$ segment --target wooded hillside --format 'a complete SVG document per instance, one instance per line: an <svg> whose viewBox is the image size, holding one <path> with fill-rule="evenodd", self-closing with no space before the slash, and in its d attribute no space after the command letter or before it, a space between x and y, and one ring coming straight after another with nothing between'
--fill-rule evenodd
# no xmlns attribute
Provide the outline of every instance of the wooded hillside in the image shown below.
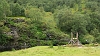
<svg viewBox="0 0 100 56"><path fill-rule="evenodd" d="M67 44L70 39L70 34L72 31L75 36L76 32L80 33L79 34L79 38L80 42L84 44L89 43L100 43L100 0L0 0L1 1L0 4L0 46L2 50L2 47L9 46L6 48L12 48L12 47L20 49L26 47L31 47L39 45L60 45Z"/></svg>

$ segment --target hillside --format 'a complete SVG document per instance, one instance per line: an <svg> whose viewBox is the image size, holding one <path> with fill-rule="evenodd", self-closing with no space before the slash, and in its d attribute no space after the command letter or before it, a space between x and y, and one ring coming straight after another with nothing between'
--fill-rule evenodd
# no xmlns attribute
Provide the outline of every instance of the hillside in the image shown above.
<svg viewBox="0 0 100 56"><path fill-rule="evenodd" d="M1 1L0 4L0 51L6 50L19 49L28 48L38 46L52 46L65 45L69 43L70 39L78 39L75 42L79 42L84 45L87 44L94 44L92 45L99 44L100 42L100 0L24 0L0 0ZM78 45L77 43L75 45L77 44Z"/></svg>

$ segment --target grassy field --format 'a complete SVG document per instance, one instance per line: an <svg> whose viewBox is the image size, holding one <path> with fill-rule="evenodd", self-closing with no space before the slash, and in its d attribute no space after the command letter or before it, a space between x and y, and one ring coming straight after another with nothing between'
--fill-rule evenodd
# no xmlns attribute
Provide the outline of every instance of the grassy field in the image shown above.
<svg viewBox="0 0 100 56"><path fill-rule="evenodd" d="M50 48L47 46L36 46L38 47L27 48L29 49L17 50L18 51L14 50L16 51L10 51L2 52L1 51L0 56L100 56L100 47L56 47L58 46L51 48Z"/></svg>

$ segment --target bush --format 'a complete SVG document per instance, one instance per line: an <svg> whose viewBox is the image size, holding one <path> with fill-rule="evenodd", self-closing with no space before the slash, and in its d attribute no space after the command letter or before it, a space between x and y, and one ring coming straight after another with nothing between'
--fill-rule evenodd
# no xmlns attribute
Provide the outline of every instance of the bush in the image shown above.
<svg viewBox="0 0 100 56"><path fill-rule="evenodd" d="M30 39L29 43L31 47L33 47L37 45L37 40Z"/></svg>
<svg viewBox="0 0 100 56"><path fill-rule="evenodd" d="M81 42L85 44L89 44L93 42L94 41L94 37L91 35L88 34L84 36L81 40Z"/></svg>
<svg viewBox="0 0 100 56"><path fill-rule="evenodd" d="M53 41L48 41L49 48L53 48Z"/></svg>
<svg viewBox="0 0 100 56"><path fill-rule="evenodd" d="M100 35L96 38L96 42L100 43Z"/></svg>
<svg viewBox="0 0 100 56"><path fill-rule="evenodd" d="M0 28L2 32L9 32L10 30L11 29L6 26L4 26Z"/></svg>
<svg viewBox="0 0 100 56"><path fill-rule="evenodd" d="M0 34L0 45L6 45L6 44L10 42L8 41L12 38L4 34Z"/></svg>

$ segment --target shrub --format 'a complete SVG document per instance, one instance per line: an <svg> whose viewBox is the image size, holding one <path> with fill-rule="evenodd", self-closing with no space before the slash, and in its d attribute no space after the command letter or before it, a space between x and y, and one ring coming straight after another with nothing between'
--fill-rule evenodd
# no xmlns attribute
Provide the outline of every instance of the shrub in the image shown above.
<svg viewBox="0 0 100 56"><path fill-rule="evenodd" d="M86 35L81 39L82 43L87 44L92 43L94 41L94 37L91 35L88 34Z"/></svg>

